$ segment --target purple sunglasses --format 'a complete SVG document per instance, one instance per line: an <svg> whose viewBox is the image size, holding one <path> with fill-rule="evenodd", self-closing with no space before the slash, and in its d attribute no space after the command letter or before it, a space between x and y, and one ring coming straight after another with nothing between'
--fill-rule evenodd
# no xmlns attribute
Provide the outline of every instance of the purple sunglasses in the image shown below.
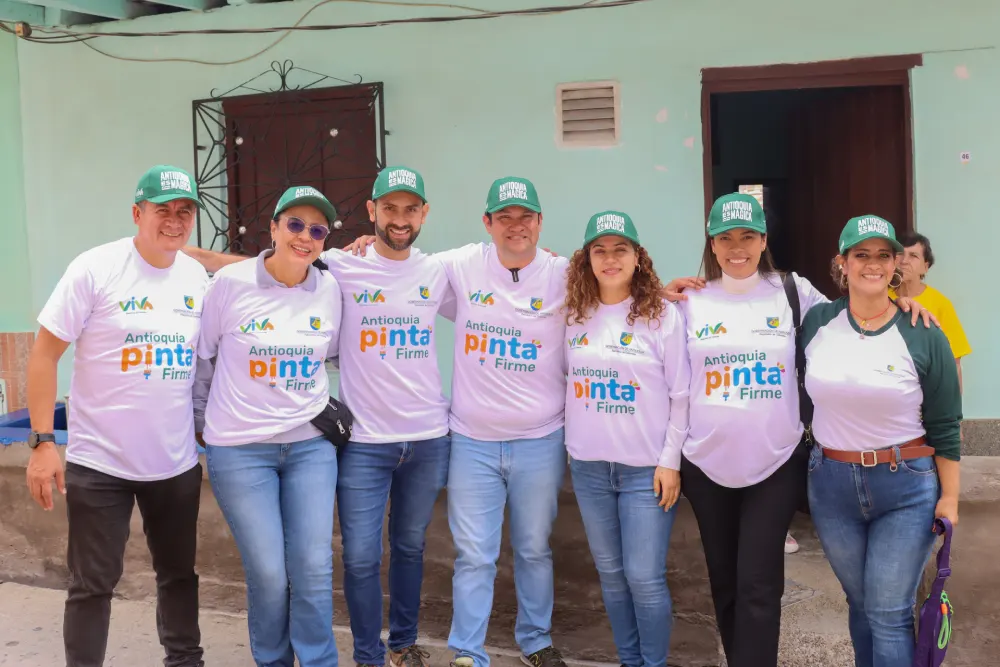
<svg viewBox="0 0 1000 667"><path fill-rule="evenodd" d="M308 227L309 231L309 235L313 240L320 241L324 240L328 236L330 231L328 225L317 224L309 225L304 221L295 217L288 217L286 220L286 226L289 232L293 234L300 234Z"/></svg>

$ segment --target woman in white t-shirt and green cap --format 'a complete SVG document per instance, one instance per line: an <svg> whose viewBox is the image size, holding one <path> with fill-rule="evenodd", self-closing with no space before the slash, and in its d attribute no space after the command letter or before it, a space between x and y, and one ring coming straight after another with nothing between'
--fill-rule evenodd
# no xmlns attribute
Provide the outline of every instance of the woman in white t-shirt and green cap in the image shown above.
<svg viewBox="0 0 1000 667"><path fill-rule="evenodd" d="M841 583L849 602L849 625L857 667L911 667L914 655L914 606L917 587L935 537L933 527L936 517L958 522L961 397L957 370L947 336L938 328L910 327L888 295L903 249L890 222L871 214L851 219L844 228L833 268L833 276L846 297L813 308L804 319L803 334L807 362L806 389L815 406L812 428L816 443L808 462L808 491L813 520L828 560Z"/></svg>
<svg viewBox="0 0 1000 667"><path fill-rule="evenodd" d="M689 433L683 447L681 467L682 491L691 503L700 527L720 635L730 666L773 667L777 661L782 596L784 588L784 544L790 522L805 493L807 450L798 447L804 430L800 418L795 365L795 335L792 311L783 283L788 280L804 314L829 300L802 277L777 272L767 248L767 228L761 204L752 196L735 193L718 198L709 215L702 265L707 284L702 290L688 292L680 308L685 317L687 345L691 369Z"/></svg>
<svg viewBox="0 0 1000 667"><path fill-rule="evenodd" d="M252 656L257 666L292 667L297 657L300 667L327 667L337 663L337 650L332 629L332 539L338 470L337 450L312 421L326 409L330 399L325 360L337 356L341 319L342 293L334 276L314 266L337 214L332 204L313 187L292 187L280 198L270 228L272 244L254 260L230 264L217 271L205 294L194 396L196 430L203 436L211 485L241 554L247 583L249 640Z"/></svg>
<svg viewBox="0 0 1000 667"><path fill-rule="evenodd" d="M666 579L667 552L680 488L680 454L687 430L690 373L681 317L676 307L661 298L662 285L627 213L607 210L592 217L587 225L583 248L574 252L568 273L565 346L568 375L566 402L566 441L575 494L579 504L591 552L600 577L603 598L616 643L620 663L628 667L665 667L669 648L672 606Z"/></svg>

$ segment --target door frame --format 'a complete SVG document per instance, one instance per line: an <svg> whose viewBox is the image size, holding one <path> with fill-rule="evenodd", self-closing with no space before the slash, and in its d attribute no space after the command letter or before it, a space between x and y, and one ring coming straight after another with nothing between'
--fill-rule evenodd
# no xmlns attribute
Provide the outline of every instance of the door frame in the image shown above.
<svg viewBox="0 0 1000 667"><path fill-rule="evenodd" d="M706 220L713 204L713 160L711 95L717 93L749 92L840 87L901 86L904 105L904 162L907 206L905 228L914 229L915 212L913 166L912 105L910 83L910 69L922 66L922 54L902 55L774 65L707 68L702 69L702 90L701 107L703 150L703 182Z"/></svg>

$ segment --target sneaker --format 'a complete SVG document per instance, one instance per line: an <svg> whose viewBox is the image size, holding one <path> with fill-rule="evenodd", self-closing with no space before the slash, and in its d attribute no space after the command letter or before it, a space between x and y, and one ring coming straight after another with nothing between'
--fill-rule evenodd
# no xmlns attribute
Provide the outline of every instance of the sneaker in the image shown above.
<svg viewBox="0 0 1000 667"><path fill-rule="evenodd" d="M784 545L784 552L787 554L793 554L799 551L800 547L796 540L792 537L790 533L786 533L786 537Z"/></svg>
<svg viewBox="0 0 1000 667"><path fill-rule="evenodd" d="M429 658L429 653L415 644L397 651L389 651L389 662L392 667L428 667L426 660Z"/></svg>
<svg viewBox="0 0 1000 667"><path fill-rule="evenodd" d="M559 651L553 647L549 646L534 653L526 656L522 654L520 657L522 663L530 667L567 667Z"/></svg>
<svg viewBox="0 0 1000 667"><path fill-rule="evenodd" d="M466 656L461 657L457 657L454 661L450 663L450 667L474 667L474 662L473 658Z"/></svg>

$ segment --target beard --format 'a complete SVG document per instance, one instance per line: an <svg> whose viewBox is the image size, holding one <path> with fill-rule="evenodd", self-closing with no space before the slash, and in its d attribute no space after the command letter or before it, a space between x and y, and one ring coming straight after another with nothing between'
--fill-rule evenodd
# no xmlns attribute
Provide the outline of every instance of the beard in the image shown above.
<svg viewBox="0 0 1000 667"><path fill-rule="evenodd" d="M377 237L383 241L388 247L394 251L402 251L408 249L415 241L419 235L419 230L415 230L411 227L405 227L393 225L388 225L384 228L376 224L375 229ZM396 240L390 237L387 230L391 226L396 229L410 229L410 234L405 240Z"/></svg>

